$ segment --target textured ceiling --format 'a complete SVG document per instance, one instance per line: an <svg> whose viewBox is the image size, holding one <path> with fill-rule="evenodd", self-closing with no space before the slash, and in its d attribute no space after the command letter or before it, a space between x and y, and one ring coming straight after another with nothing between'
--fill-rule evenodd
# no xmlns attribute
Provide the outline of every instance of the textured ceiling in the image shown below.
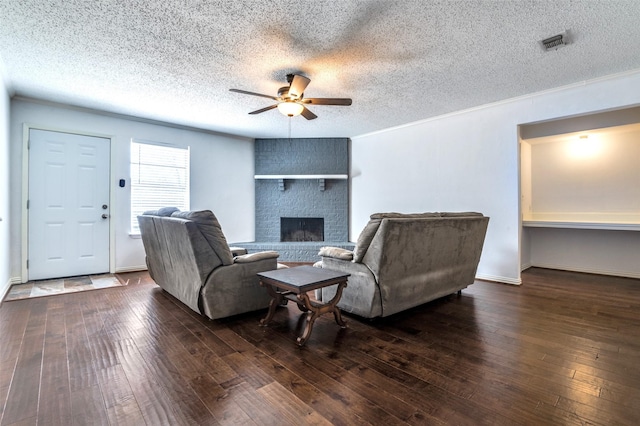
<svg viewBox="0 0 640 426"><path fill-rule="evenodd" d="M269 99L228 92L231 87L275 96L278 88L286 85L285 74L298 71L311 78L306 97L352 97L353 106L310 106L319 118L310 122L299 116L291 120L292 137L354 136L492 102L625 71L640 69L640 0L525 1L437 1L165 0L0 0L0 55L10 90L19 95L250 137L287 137L289 119L272 110L256 116L246 113L272 104ZM537 41L569 29L573 43L556 51L544 52Z"/></svg>

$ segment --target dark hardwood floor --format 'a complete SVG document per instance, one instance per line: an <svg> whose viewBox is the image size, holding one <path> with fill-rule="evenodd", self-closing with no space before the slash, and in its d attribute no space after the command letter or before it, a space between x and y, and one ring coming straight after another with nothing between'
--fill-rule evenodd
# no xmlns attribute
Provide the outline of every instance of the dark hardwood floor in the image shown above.
<svg viewBox="0 0 640 426"><path fill-rule="evenodd" d="M386 319L372 322L345 315L349 328L340 330L331 316L320 317L305 348L294 344L302 319L295 303L280 308L271 327L257 326L265 311L212 322L200 317L160 290L145 273L120 274L131 283L125 287L2 303L0 310L0 424L119 424L124 425L291 424L434 424L477 425L555 424L640 425L640 280L536 269L524 272L522 287L478 281L459 296L451 296Z"/></svg>

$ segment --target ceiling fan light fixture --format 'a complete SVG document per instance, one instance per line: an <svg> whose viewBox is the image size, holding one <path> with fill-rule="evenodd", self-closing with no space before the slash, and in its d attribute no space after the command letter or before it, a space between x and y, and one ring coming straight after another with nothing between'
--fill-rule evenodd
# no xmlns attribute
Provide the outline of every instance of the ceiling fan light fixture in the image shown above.
<svg viewBox="0 0 640 426"><path fill-rule="evenodd" d="M278 103L277 108L283 115L291 117L296 116L301 114L304 109L303 105L295 102L289 101Z"/></svg>

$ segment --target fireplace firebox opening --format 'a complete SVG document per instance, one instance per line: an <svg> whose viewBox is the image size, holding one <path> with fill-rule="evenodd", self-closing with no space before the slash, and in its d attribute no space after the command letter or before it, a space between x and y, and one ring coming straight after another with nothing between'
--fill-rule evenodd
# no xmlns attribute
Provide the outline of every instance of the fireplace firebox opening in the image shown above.
<svg viewBox="0 0 640 426"><path fill-rule="evenodd" d="M321 241L324 241L324 218L291 218L281 217L281 242Z"/></svg>

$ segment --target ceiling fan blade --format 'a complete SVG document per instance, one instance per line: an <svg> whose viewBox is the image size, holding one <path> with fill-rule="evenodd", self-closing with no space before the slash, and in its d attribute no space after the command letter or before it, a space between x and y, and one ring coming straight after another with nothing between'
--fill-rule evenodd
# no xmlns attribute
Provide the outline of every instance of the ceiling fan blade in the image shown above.
<svg viewBox="0 0 640 426"><path fill-rule="evenodd" d="M315 114L305 107L301 113L302 116L308 120L312 120L318 117Z"/></svg>
<svg viewBox="0 0 640 426"><path fill-rule="evenodd" d="M309 78L297 74L294 75L290 85L289 92L288 91L289 96L295 99L299 99L310 82Z"/></svg>
<svg viewBox="0 0 640 426"><path fill-rule="evenodd" d="M238 89L230 89L231 92L239 93L244 94L255 96L263 97L268 98L274 100L278 100L276 97L268 95L252 92L242 90Z"/></svg>
<svg viewBox="0 0 640 426"><path fill-rule="evenodd" d="M301 102L306 104L321 105L339 105L348 106L352 104L352 99L346 98L304 98Z"/></svg>
<svg viewBox="0 0 640 426"><path fill-rule="evenodd" d="M255 111L249 112L249 114L253 115L268 111L269 110L273 109L277 107L277 103L276 105L272 105Z"/></svg>

